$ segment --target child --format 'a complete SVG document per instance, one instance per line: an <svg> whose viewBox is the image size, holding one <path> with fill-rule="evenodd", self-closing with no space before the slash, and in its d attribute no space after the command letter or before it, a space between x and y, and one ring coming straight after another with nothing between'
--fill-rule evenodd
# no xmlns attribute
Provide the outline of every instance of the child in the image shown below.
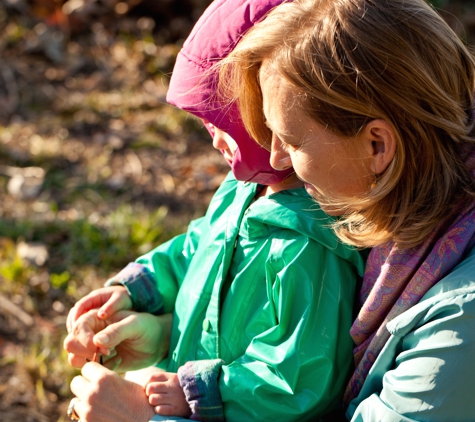
<svg viewBox="0 0 475 422"><path fill-rule="evenodd" d="M215 101L216 73L211 66L229 53L245 31L282 0L216 0L201 17L179 54L170 85L167 101L202 118L213 137L213 145L222 151L232 170L214 196L205 217L191 223L187 232L158 247L125 268L106 284L119 286L105 295L99 290L82 299L71 312L69 320L74 320L87 310L105 302L97 314L104 319L122 308L158 314L174 312L168 358L158 365L172 373L176 372L190 408L192 419L240 421L253 420L306 420L321 416L339 407L343 390L350 370L353 344L348 332L352 322L354 295L358 277L364 271L364 259L360 253L339 243L329 227L331 221L293 177L292 168L279 173L268 165L269 154L252 140L243 127L235 108L224 109ZM152 375L146 389L151 403L160 412L160 397L156 395L157 387L164 388L159 376Z"/></svg>

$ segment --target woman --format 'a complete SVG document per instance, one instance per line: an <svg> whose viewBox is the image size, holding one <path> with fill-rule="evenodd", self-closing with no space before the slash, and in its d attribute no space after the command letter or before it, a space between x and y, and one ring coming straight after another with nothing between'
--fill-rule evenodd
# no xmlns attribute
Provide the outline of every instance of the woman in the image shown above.
<svg viewBox="0 0 475 422"><path fill-rule="evenodd" d="M360 298L361 309L351 331L355 344L354 356L356 368L345 393L348 419L359 421L436 421L475 420L475 402L472 398L475 375L475 220L475 140L473 104L475 80L475 60L450 28L423 0L339 0L298 0L293 3L280 6L264 21L253 28L223 64L219 80L226 81L225 93L238 102L243 119L252 136L270 149L272 167L282 170L292 165L310 193L328 214L341 216L334 228L343 242L362 247L373 247L367 266Z"/></svg>

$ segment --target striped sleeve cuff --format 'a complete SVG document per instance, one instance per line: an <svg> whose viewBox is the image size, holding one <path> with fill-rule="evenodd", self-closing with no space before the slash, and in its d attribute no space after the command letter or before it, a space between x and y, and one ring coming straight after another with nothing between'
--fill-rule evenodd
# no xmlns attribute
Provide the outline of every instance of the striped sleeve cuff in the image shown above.
<svg viewBox="0 0 475 422"><path fill-rule="evenodd" d="M147 312L156 315L164 314L164 302L163 297L158 290L152 273L146 267L141 264L133 262L129 264L116 275L105 283L105 286L122 285L127 289L132 301L133 309L138 312Z"/></svg>
<svg viewBox="0 0 475 422"><path fill-rule="evenodd" d="M192 412L190 419L205 422L225 422L222 402L218 384L221 368L223 361L219 359L213 359L209 360L191 361L180 367L178 371L179 382L183 389L188 403Z"/></svg>

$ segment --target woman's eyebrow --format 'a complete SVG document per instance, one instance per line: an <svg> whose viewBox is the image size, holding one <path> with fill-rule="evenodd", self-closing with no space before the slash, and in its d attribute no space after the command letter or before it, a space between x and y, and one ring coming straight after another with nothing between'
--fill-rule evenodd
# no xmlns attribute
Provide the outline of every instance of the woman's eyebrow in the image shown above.
<svg viewBox="0 0 475 422"><path fill-rule="evenodd" d="M267 127L271 130L272 133L285 143L292 144L296 144L300 142L300 139L297 139L297 135L291 132L285 131L287 132L280 132L272 127L270 123L266 121L265 123Z"/></svg>
<svg viewBox="0 0 475 422"><path fill-rule="evenodd" d="M280 131L275 129L270 122L266 119L265 121L265 125L276 135L280 137L286 137L290 136L289 134L281 132Z"/></svg>

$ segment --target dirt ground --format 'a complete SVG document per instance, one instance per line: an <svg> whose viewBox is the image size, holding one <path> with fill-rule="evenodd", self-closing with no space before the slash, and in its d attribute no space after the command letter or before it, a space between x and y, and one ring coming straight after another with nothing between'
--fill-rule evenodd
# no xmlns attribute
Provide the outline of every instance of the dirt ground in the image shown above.
<svg viewBox="0 0 475 422"><path fill-rule="evenodd" d="M214 150L201 123L165 103L168 78L181 43L191 28L195 18L206 5L206 1L117 2L113 1L90 1L77 8L78 2L30 1L0 2L0 202L0 421L5 422L50 422L67 420L66 409L70 399L69 382L77 372L69 367L62 345L65 334L65 318L74 301L89 291L102 285L107 278L135 257L184 228L191 218L202 215L213 193L229 169L220 154Z"/></svg>
<svg viewBox="0 0 475 422"><path fill-rule="evenodd" d="M0 0L0 212L0 422L59 422L67 420L66 409L70 399L69 382L76 372L68 367L62 345L65 318L74 301L102 283L125 263L158 242L183 229L191 218L201 215L228 169L219 153L213 150L207 134L198 121L166 104L165 99L168 77L181 44L209 0L68 0ZM464 39L475 46L475 6L472 1L441 1L436 4L444 9L443 16Z"/></svg>

